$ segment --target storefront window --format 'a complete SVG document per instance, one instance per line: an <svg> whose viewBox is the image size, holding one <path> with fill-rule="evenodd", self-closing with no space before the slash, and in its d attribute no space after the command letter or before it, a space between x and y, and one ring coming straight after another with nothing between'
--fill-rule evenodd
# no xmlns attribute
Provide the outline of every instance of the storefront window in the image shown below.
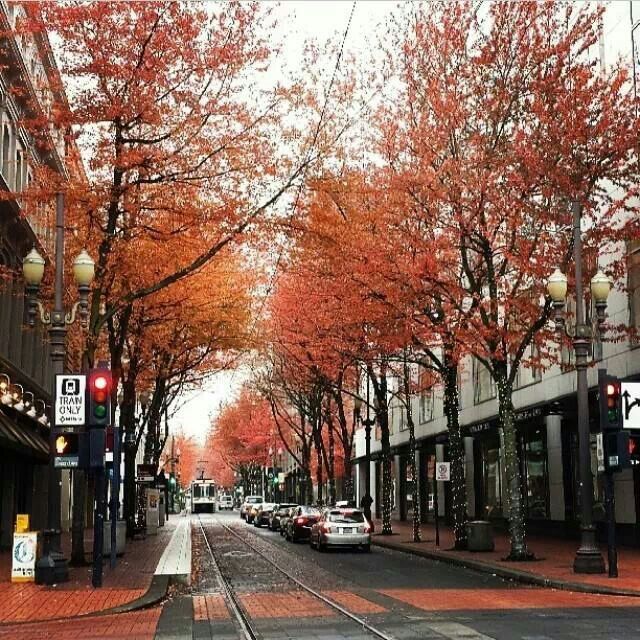
<svg viewBox="0 0 640 640"><path fill-rule="evenodd" d="M546 440L546 434L543 429L539 428L524 433L524 445L525 459L527 510L529 518L539 519L548 518L548 484Z"/></svg>
<svg viewBox="0 0 640 640"><path fill-rule="evenodd" d="M503 507L502 502L502 468L500 456L500 451L498 443L494 441L482 443L483 480L484 490L484 509L485 517L489 518L502 516Z"/></svg>

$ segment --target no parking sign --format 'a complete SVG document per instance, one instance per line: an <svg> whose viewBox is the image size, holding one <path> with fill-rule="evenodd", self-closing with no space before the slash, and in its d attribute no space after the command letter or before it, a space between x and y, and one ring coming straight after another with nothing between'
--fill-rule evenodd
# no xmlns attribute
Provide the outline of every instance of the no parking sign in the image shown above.
<svg viewBox="0 0 640 640"><path fill-rule="evenodd" d="M436 462L436 481L450 481L450 462Z"/></svg>

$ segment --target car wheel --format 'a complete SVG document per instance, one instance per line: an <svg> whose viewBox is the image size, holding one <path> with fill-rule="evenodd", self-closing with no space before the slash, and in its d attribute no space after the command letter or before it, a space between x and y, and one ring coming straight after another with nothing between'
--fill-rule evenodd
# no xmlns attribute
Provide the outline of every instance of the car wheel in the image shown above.
<svg viewBox="0 0 640 640"><path fill-rule="evenodd" d="M362 545L362 548L363 552L368 553L372 552L371 551L371 545L369 544L365 544L367 545Z"/></svg>
<svg viewBox="0 0 640 640"><path fill-rule="evenodd" d="M317 548L319 552L325 552L326 550L326 545L324 544L318 539L318 543Z"/></svg>

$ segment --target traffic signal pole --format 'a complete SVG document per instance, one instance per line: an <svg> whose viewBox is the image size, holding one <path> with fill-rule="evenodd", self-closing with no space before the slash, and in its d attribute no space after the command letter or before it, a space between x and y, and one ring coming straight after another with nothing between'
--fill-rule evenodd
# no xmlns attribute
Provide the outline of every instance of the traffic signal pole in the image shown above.
<svg viewBox="0 0 640 640"><path fill-rule="evenodd" d="M611 578L618 578L618 570L616 536L615 505L614 480L613 473L610 469L605 469L605 504L607 523L607 537L608 559L608 576Z"/></svg>

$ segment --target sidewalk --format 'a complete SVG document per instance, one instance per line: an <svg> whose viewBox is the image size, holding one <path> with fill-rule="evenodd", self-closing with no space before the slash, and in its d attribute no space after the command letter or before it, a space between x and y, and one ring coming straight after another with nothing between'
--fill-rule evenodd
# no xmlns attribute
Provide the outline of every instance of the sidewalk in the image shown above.
<svg viewBox="0 0 640 640"><path fill-rule="evenodd" d="M0 552L0 629L5 625L26 622L34 622L73 617L110 610L116 607L122 607L144 596L150 588L157 565L181 517L177 515L171 517L165 526L158 529L158 534L142 540L128 541L124 555L118 557L115 569L110 569L108 556L103 564L103 587L95 590L91 584L92 569L90 564L83 567L70 567L70 581L49 587L32 583L11 583L11 551ZM90 560L92 530L88 530L85 540L85 549ZM69 558L69 534L63 534L63 548Z"/></svg>
<svg viewBox="0 0 640 640"><path fill-rule="evenodd" d="M529 584L590 593L640 596L640 549L627 547L618 548L618 578L609 578L606 573L597 575L575 574L572 567L579 541L537 536L527 536L528 548L535 554L537 560L529 562L513 562L504 560L509 551L509 538L503 533L495 532L495 551L489 552L453 551L453 532L448 526L440 526L440 547L435 547L435 528L433 524L421 524L422 543L411 543L412 523L392 520L394 535L384 536L374 533L372 540L374 545L395 549L501 576L505 578ZM381 521L375 520L375 532L381 531ZM606 547L600 547L606 562Z"/></svg>

